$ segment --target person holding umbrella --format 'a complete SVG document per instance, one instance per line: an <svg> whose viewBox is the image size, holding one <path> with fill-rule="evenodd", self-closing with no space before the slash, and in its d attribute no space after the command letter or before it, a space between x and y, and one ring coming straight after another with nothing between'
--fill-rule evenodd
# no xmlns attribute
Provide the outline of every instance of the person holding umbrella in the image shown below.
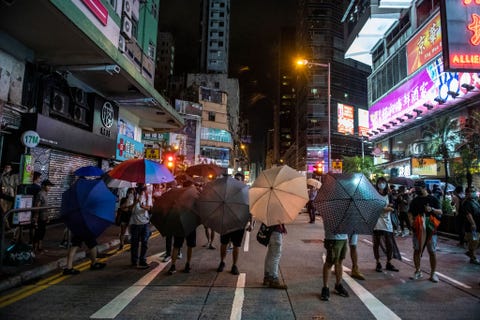
<svg viewBox="0 0 480 320"><path fill-rule="evenodd" d="M134 201L133 210L130 219L131 247L131 266L140 268L141 269L147 269L149 266L146 261L146 254L148 247L148 240L150 236L150 231L149 227L150 221L149 211L151 208L151 199L149 199L146 186L142 184L137 186L135 202ZM140 255L138 251L140 244Z"/></svg>

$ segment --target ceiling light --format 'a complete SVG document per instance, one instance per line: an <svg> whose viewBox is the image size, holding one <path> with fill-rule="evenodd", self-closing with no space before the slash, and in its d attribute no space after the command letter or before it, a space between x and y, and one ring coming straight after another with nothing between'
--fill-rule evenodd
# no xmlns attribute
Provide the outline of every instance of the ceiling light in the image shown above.
<svg viewBox="0 0 480 320"><path fill-rule="evenodd" d="M397 117L396 119L401 123L403 123L405 120L403 118Z"/></svg>
<svg viewBox="0 0 480 320"><path fill-rule="evenodd" d="M413 117L413 115L406 113L407 114L403 114L409 119L412 119Z"/></svg>
<svg viewBox="0 0 480 320"><path fill-rule="evenodd" d="M397 125L397 123L393 121L388 122L393 126Z"/></svg>
<svg viewBox="0 0 480 320"><path fill-rule="evenodd" d="M391 128L390 127L389 125L385 124L382 126L385 127L387 129Z"/></svg>
<svg viewBox="0 0 480 320"><path fill-rule="evenodd" d="M384 129L380 128L378 128L376 129L380 132L384 132Z"/></svg>
<svg viewBox="0 0 480 320"><path fill-rule="evenodd" d="M376 135L380 132L377 131L372 131L373 134Z"/></svg>
<svg viewBox="0 0 480 320"><path fill-rule="evenodd" d="M433 109L435 107L433 105L426 103L424 103L423 106L427 108L429 110Z"/></svg>
<svg viewBox="0 0 480 320"><path fill-rule="evenodd" d="M467 92L468 92L472 91L475 87L469 84L465 83L464 83L460 86L463 88L467 90Z"/></svg>
<svg viewBox="0 0 480 320"><path fill-rule="evenodd" d="M452 91L448 91L447 94L448 94L452 97L455 98L459 96L459 93Z"/></svg>
<svg viewBox="0 0 480 320"><path fill-rule="evenodd" d="M434 97L434 101L440 104L444 104L446 101L446 100L440 97L436 97L435 99Z"/></svg>

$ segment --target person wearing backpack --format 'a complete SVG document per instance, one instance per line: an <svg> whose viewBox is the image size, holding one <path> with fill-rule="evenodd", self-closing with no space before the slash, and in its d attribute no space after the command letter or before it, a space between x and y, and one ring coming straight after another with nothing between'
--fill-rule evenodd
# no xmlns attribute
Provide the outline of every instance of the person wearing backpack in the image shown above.
<svg viewBox="0 0 480 320"><path fill-rule="evenodd" d="M479 241L477 232L477 228L480 224L480 205L478 201L478 196L475 187L471 186L466 188L465 193L465 199L462 204L465 220L465 238L468 244L468 250L467 254L470 258L470 263L480 265L480 262L477 258L475 252L478 247Z"/></svg>

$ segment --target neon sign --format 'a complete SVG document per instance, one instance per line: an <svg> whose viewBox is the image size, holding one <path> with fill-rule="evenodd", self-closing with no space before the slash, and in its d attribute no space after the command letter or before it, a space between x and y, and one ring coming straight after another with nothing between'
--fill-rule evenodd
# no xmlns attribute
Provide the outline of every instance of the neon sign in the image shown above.
<svg viewBox="0 0 480 320"><path fill-rule="evenodd" d="M480 0L443 0L441 3L442 33L442 43L444 63L446 71L459 71L474 72L480 70Z"/></svg>

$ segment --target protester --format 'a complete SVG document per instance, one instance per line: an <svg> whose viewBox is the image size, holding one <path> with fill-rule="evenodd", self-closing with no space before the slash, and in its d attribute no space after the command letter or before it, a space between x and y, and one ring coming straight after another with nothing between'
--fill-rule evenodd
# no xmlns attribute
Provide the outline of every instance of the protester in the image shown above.
<svg viewBox="0 0 480 320"><path fill-rule="evenodd" d="M436 270L436 253L435 253L437 241L436 229L438 226L438 219L440 219L442 215L442 211L440 207L440 203L436 197L429 195L424 182L422 180L415 182L415 192L417 195L412 201L410 205L408 214L413 231L413 235L412 239L414 251L414 257L415 272L411 279L416 280L421 279L423 276L420 270L421 256L426 246L429 255L431 269L430 280L435 283L439 281L438 277L435 272Z"/></svg>
<svg viewBox="0 0 480 320"><path fill-rule="evenodd" d="M411 196L409 192L407 192L405 186L399 186L399 193L397 197L397 210L399 214L400 229L402 233L402 237L408 236L411 232L411 227L410 222L408 218L408 210L411 200Z"/></svg>
<svg viewBox="0 0 480 320"><path fill-rule="evenodd" d="M279 265L282 253L283 239L284 235L288 232L283 224L271 226L269 227L274 229L271 234L269 243L267 247L267 253L265 258L264 267L264 276L263 285L267 285L271 288L280 289L287 289L287 286L285 284L281 284L279 280Z"/></svg>
<svg viewBox="0 0 480 320"><path fill-rule="evenodd" d="M467 242L468 246L467 254L470 258L470 263L474 264L479 265L480 263L476 256L476 249L478 248L479 242L477 227L480 225L480 205L478 201L477 193L475 187L471 186L466 188L465 193L465 199L462 205L463 210L465 219L465 238Z"/></svg>
<svg viewBox="0 0 480 320"><path fill-rule="evenodd" d="M454 191L452 195L452 201L454 205L455 209L455 227L459 237L459 242L457 246L464 247L465 241L465 221L464 223L465 218L463 214L461 209L463 200L464 200L465 196L462 186L457 186Z"/></svg>
<svg viewBox="0 0 480 320"><path fill-rule="evenodd" d="M121 198L118 210L120 227L119 240L120 242L118 250L122 250L125 242L125 235L129 225L134 205L134 198L131 196L134 196L134 188L129 188L125 197Z"/></svg>
<svg viewBox="0 0 480 320"><path fill-rule="evenodd" d="M138 185L136 191L136 195L130 220L131 246L130 250L131 252L131 266L143 269L149 268L149 264L147 264L146 257L148 246L148 240L150 236L150 217L148 212L151 208L151 199L148 195L146 186L142 185ZM139 251L139 244L140 246L140 254Z"/></svg>
<svg viewBox="0 0 480 320"><path fill-rule="evenodd" d="M215 238L215 233L212 229L205 226L204 225L205 235L207 239L207 244L204 245L204 247L208 247L207 248L212 250L217 249L215 248L217 247L213 246L213 242Z"/></svg>
<svg viewBox="0 0 480 320"><path fill-rule="evenodd" d="M79 236L74 234L72 236L72 245L69 250L67 254L67 262L66 267L63 271L63 275L75 275L81 272L77 269L73 269L73 263L76 253L78 249L82 244L84 242L89 250L89 257L91 261L90 270L99 270L105 268L106 264L98 261L97 256L98 252L97 245L98 245L94 235L90 234L90 235Z"/></svg>
<svg viewBox="0 0 480 320"><path fill-rule="evenodd" d="M321 295L321 300L328 301L330 297L329 284L329 277L332 266L334 266L335 276L335 290L341 297L348 297L349 293L345 289L342 284L343 262L346 256L348 236L347 234L333 234L325 228L325 236L324 247L326 250L326 258L323 267L323 285Z"/></svg>
<svg viewBox="0 0 480 320"><path fill-rule="evenodd" d="M33 217L32 221L34 226L33 239L33 249L35 254L41 254L45 252L42 245L46 232L46 227L49 221L49 209L42 209L33 211ZM35 199L34 207L48 207L48 193L50 189L53 184L50 180L46 179L41 183L41 189L38 193Z"/></svg>
<svg viewBox="0 0 480 320"><path fill-rule="evenodd" d="M307 208L309 215L309 223L315 223L315 215L316 209L313 203L314 200L317 195L318 191L318 190L316 187L308 185L307 188L308 188L308 192L309 200L307 203Z"/></svg>
<svg viewBox="0 0 480 320"><path fill-rule="evenodd" d="M398 272L399 271L391 262L393 256L394 244L393 223L392 225L391 214L394 210L393 205L389 197L388 190L388 184L385 178L381 177L376 181L376 188L380 195L383 197L385 205L381 210L380 215L374 228L373 235L373 250L376 261L376 272L382 272L382 266L380 262L380 255L379 250L381 241L384 240L385 244L386 254L387 257L386 270Z"/></svg>
<svg viewBox="0 0 480 320"><path fill-rule="evenodd" d="M358 245L358 234L352 234L348 236L349 240L350 255L352 263L351 277L360 280L365 280L365 276L359 271L358 262L357 243Z"/></svg>
<svg viewBox="0 0 480 320"><path fill-rule="evenodd" d="M36 197L40 191L42 187L41 186L41 173L36 171L34 171L32 184L28 185L26 189L26 194L29 195L33 196L32 202L32 206L34 206ZM33 246L34 225L33 219L34 215L32 213L32 220L30 224L29 232L30 242Z"/></svg>

